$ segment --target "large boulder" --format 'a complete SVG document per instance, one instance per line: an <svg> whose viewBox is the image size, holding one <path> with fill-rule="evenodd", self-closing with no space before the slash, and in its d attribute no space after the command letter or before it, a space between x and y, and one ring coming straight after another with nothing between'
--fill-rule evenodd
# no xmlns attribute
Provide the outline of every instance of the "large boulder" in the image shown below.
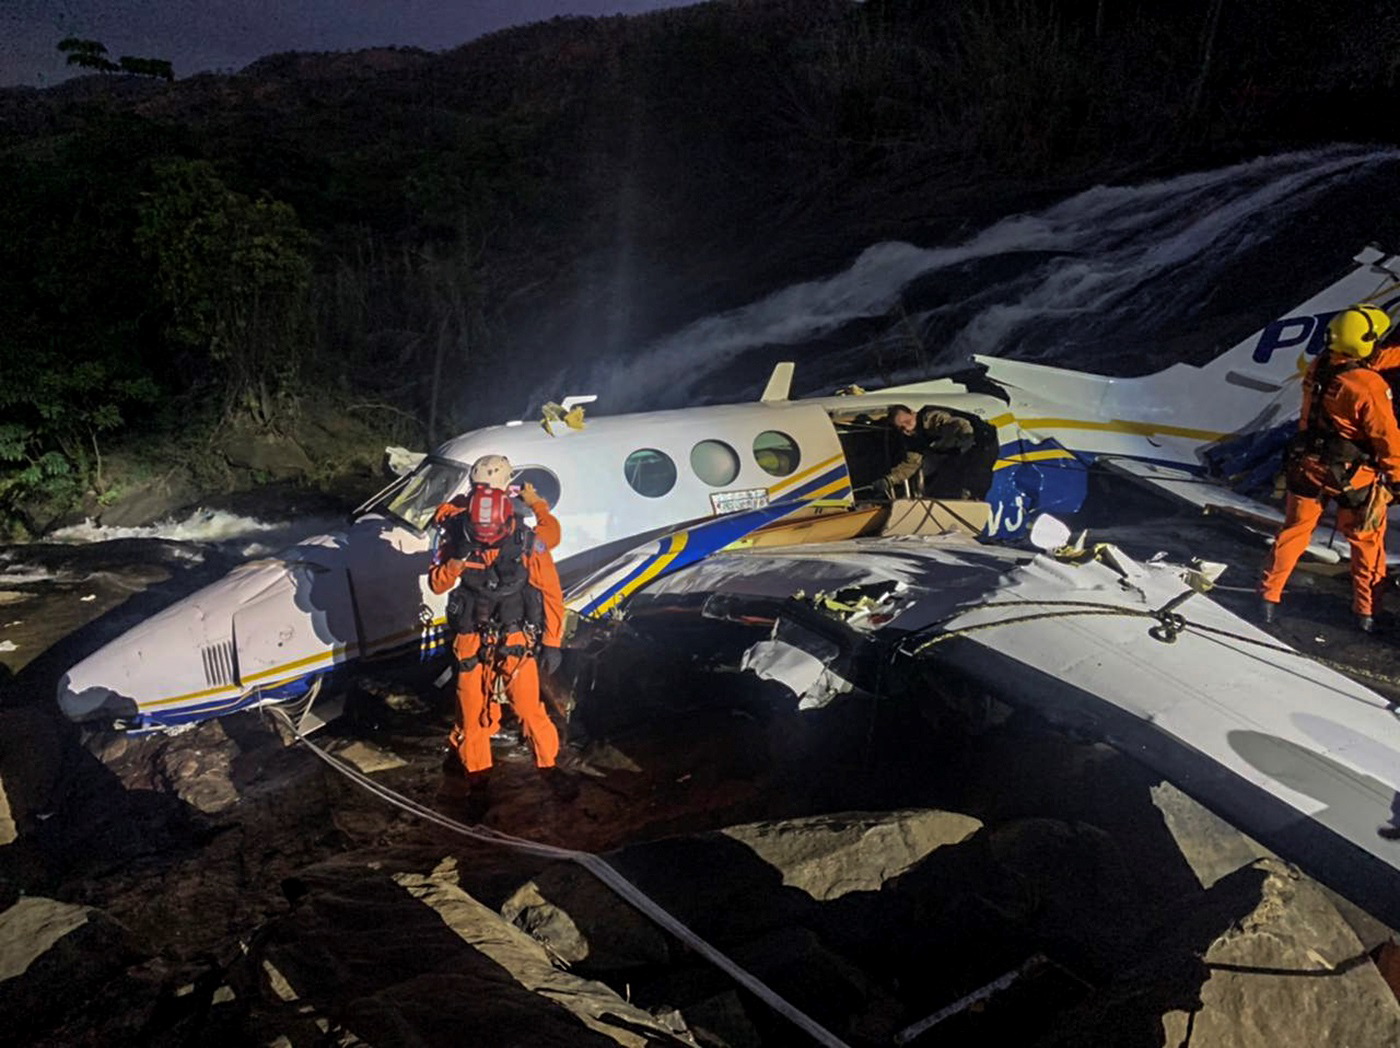
<svg viewBox="0 0 1400 1048"><path fill-rule="evenodd" d="M73 758L72 726L62 722L55 708L36 705L0 709L0 789L3 793L3 809L0 813L0 843L9 843L54 811Z"/></svg>
<svg viewBox="0 0 1400 1048"><path fill-rule="evenodd" d="M1197 1008L1173 1010L1162 1017L1162 1026L1168 1045L1189 1042L1196 1048L1270 1048L1282 1044L1339 1045L1400 1045L1400 1004L1355 934L1318 885L1292 867L1275 859L1262 859L1252 867L1264 873L1257 906L1214 938L1202 955L1208 974Z"/></svg>
<svg viewBox="0 0 1400 1048"><path fill-rule="evenodd" d="M1081 1006L1061 1016L1038 1044L1046 1048L1068 1048L1082 1044L1151 1045L1191 1043L1192 1048L1275 1048L1280 1045L1333 1045L1374 1046L1400 1044L1400 1004L1355 934L1319 886L1287 864L1266 857L1221 878L1209 890L1182 902L1163 924L1140 941L1131 962Z"/></svg>
<svg viewBox="0 0 1400 1048"><path fill-rule="evenodd" d="M4 788L3 772L0 772L0 846L12 843L19 837L8 795Z"/></svg>
<svg viewBox="0 0 1400 1048"><path fill-rule="evenodd" d="M268 1017L274 1013L290 1024L315 1016L373 1044L458 1045L468 1043L503 1045L622 1045L640 1048L651 1043L694 1043L672 1023L627 1003L607 986L558 969L546 948L459 887L455 859L444 859L427 874L380 863L335 861L303 871L293 886L294 912L271 926L252 962L262 973L262 1010L252 1018L263 1032L274 1027Z"/></svg>
<svg viewBox="0 0 1400 1048"><path fill-rule="evenodd" d="M780 929L730 950L733 959L789 1002L839 1036L863 1043L888 1044L904 1020L903 1008L888 989L832 949L808 928L791 927ZM790 1035L790 1029L773 1030L773 1035Z"/></svg>
<svg viewBox="0 0 1400 1048"><path fill-rule="evenodd" d="M9 1043L18 1043L69 1020L142 954L134 938L125 927L98 909L35 896L21 898L0 914L0 1014L5 1016L5 1035Z"/></svg>
<svg viewBox="0 0 1400 1048"><path fill-rule="evenodd" d="M130 790L155 790L173 795L199 811L212 814L226 810L238 801L239 795L232 778L234 762L239 753L239 746L228 734L221 720L209 720L178 734L131 735L114 731L95 735L88 740L89 751Z"/></svg>
<svg viewBox="0 0 1400 1048"><path fill-rule="evenodd" d="M231 466L248 470L255 474L261 474L273 480L293 479L310 473L315 468L305 450L292 438L270 434L237 433L228 437L223 444L224 456Z"/></svg>
<svg viewBox="0 0 1400 1048"><path fill-rule="evenodd" d="M748 846L758 857L782 873L783 886L798 888L820 902L834 899L853 891L878 891L887 881L911 869L940 847L965 841L981 828L981 822L971 816L931 809L918 809L879 813L847 813L750 824L724 829L723 835Z"/></svg>
<svg viewBox="0 0 1400 1048"><path fill-rule="evenodd" d="M1164 781L1150 789L1152 802L1161 814L1167 828L1202 887L1209 888L1223 877L1261 858L1272 857L1273 853L1183 793L1172 784Z"/></svg>
<svg viewBox="0 0 1400 1048"><path fill-rule="evenodd" d="M1141 895L1138 875L1114 839L1100 828L1087 824L1039 818L1013 820L998 826L986 836L993 873L982 889L1024 934L1028 932L1062 958L1091 971L1114 970L1133 941L1156 922L1157 913Z"/></svg>
<svg viewBox="0 0 1400 1048"><path fill-rule="evenodd" d="M101 506L96 515L104 527L109 528L146 526L167 518L198 500L200 492L184 472L173 471L165 476L134 484L121 490L105 506Z"/></svg>

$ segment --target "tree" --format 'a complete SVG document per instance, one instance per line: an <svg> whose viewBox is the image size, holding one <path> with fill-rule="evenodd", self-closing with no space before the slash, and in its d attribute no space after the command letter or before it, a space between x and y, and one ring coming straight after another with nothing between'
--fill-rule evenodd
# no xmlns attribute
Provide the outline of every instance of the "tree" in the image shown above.
<svg viewBox="0 0 1400 1048"><path fill-rule="evenodd" d="M59 42L57 49L67 55L67 64L104 72L123 72L135 75L156 77L169 81L175 80L171 61L124 55L115 63L106 57L107 48L99 41L68 37Z"/></svg>
<svg viewBox="0 0 1400 1048"><path fill-rule="evenodd" d="M137 75L149 76L171 81L175 80L172 64L167 60L152 59L129 56L122 56L119 60L119 67L121 71Z"/></svg>
<svg viewBox="0 0 1400 1048"><path fill-rule="evenodd" d="M201 353L224 375L226 412L246 408L259 423L271 423L295 390L303 360L312 341L308 295L311 280L310 239L289 205L266 197L254 200L227 187L209 162L180 159L157 162L156 185L143 202L135 239L138 250L154 269L154 289L164 311L166 339L175 346Z"/></svg>
<svg viewBox="0 0 1400 1048"><path fill-rule="evenodd" d="M119 66L106 58L107 48L96 40L84 40L69 36L56 45L58 50L67 54L67 64L107 72L118 72Z"/></svg>

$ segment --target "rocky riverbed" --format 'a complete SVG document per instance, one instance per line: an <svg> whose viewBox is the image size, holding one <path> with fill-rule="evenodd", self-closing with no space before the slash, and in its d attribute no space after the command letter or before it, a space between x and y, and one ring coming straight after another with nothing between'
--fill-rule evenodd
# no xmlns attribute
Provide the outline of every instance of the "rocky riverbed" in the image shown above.
<svg viewBox="0 0 1400 1048"><path fill-rule="evenodd" d="M937 716L937 682L804 714L735 677L707 677L708 702L658 707L656 695L675 692L676 663L629 658L578 698L603 709L648 708L645 716L593 718L609 731L573 739L566 759L582 790L571 803L553 797L520 747L504 740L485 826L530 839L601 854L652 898L848 1045L1014 1043L1045 1045L1388 1045L1400 1042L1400 1005L1387 982L1390 932L1124 755L1094 741L1063 736L1009 707L973 725ZM132 542L5 550L0 617L13 626L0 723L0 995L11 1043L41 1045L661 1044L756 1045L809 1043L789 1022L572 864L529 857L463 837L392 807L336 773L263 714L242 714L165 737L78 732L56 713L51 686L63 667L141 614L221 573L238 554L229 548ZM347 696L349 712L313 740L400 794L460 819L466 798L440 768L450 704L441 692L365 679ZM1381 677L1396 672L1392 641L1347 633L1342 580L1310 574L1279 633ZM1261 549L1255 540L1181 517L1169 540L1231 560L1239 584Z"/></svg>

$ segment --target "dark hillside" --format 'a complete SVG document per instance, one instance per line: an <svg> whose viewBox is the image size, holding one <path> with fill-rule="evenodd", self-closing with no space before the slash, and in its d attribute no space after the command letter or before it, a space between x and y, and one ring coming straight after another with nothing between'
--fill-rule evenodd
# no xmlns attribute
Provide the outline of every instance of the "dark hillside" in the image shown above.
<svg viewBox="0 0 1400 1048"><path fill-rule="evenodd" d="M199 475L201 455L230 430L301 436L307 417L347 415L421 427L406 437L419 443L536 408L523 400L566 360L613 359L679 325L836 266L881 237L939 243L997 217L1111 178L1144 177L1325 141L1393 141L1400 16L1378 0L1320 6L1297 0L1190 0L1176 5L1080 0L986 0L965 4L893 0L728 0L630 18L560 19L492 35L442 54L407 49L267 56L235 76L202 75L173 83L119 76L90 76L44 91L0 90L0 368L0 513L39 524L66 500L112 496L100 463L106 445L160 447L173 426L203 434L180 460Z"/></svg>

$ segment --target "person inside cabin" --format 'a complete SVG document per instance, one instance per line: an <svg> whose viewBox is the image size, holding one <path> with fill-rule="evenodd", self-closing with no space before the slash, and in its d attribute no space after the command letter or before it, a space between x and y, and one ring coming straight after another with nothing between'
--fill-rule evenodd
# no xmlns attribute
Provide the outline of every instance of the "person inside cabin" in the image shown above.
<svg viewBox="0 0 1400 1048"><path fill-rule="evenodd" d="M1340 311L1329 321L1326 351L1318 356L1304 378L1299 428L1285 452L1286 516L1264 567L1259 585L1261 618L1273 623L1286 581L1306 548L1328 502L1336 502L1337 525L1349 542L1353 610L1360 630L1372 632L1386 573L1385 538L1388 505L1400 489L1400 431L1395 418L1390 387L1380 372L1400 367L1400 346L1380 347L1380 342L1393 324L1385 312L1367 302Z"/></svg>
<svg viewBox="0 0 1400 1048"><path fill-rule="evenodd" d="M904 491L907 482L914 496L958 499L983 498L991 484L990 472L973 452L978 445L976 430L969 419L931 405L917 412L900 403L890 407L887 418L894 431L900 458L896 465L875 483L876 492L885 498L893 498Z"/></svg>
<svg viewBox="0 0 1400 1048"><path fill-rule="evenodd" d="M466 772L472 817L479 819L489 805L488 783L492 760L490 739L501 727L501 700L510 702L531 745L536 765L555 795L567 801L577 795L578 785L555 765L559 750L559 735L540 697L539 672L554 673L560 667L564 616L562 588L548 547L559 542L562 530L545 502L528 483L519 494L537 519L533 529L520 520L508 488L513 470L504 455L485 455L472 464L470 492L440 505L433 520L441 533L428 574L430 589L439 594L451 591L447 612L457 670L456 686L460 719L449 738L450 751L444 767L449 774Z"/></svg>

